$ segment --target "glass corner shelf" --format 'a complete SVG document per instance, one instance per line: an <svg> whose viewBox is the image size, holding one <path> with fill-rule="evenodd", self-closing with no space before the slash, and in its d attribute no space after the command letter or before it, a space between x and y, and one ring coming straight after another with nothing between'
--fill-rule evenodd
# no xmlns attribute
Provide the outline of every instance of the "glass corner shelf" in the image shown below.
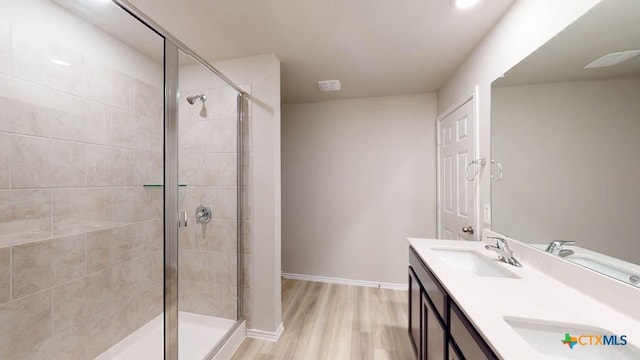
<svg viewBox="0 0 640 360"><path fill-rule="evenodd" d="M161 184L143 184L143 187L162 187L165 185ZM180 184L177 186L181 187L185 187L188 185L184 184Z"/></svg>

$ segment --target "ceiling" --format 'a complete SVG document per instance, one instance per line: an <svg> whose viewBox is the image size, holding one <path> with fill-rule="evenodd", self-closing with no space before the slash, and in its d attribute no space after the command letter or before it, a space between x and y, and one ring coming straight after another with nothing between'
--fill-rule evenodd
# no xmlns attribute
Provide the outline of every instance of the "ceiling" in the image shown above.
<svg viewBox="0 0 640 360"><path fill-rule="evenodd" d="M633 76L640 76L640 56L611 67L591 69L584 69L584 66L607 54L629 50L640 49L640 2L636 0L605 0L591 10L529 56L506 73L505 77L494 82L495 86L505 86L547 83L569 81L600 80Z"/></svg>
<svg viewBox="0 0 640 360"><path fill-rule="evenodd" d="M274 53L281 61L282 103L307 102L437 91L455 71L477 44L507 10L515 0L483 0L473 8L462 10L450 6L449 0L183 0L130 0L133 4L205 59L212 61L270 53ZM83 12L91 21L142 51L155 55L155 49L145 49L145 38L132 33L129 26L114 26L122 16L95 10ZM316 85L317 80L339 79L342 84L342 91L334 93L320 93ZM83 3L86 9L88 2L79 0L55 0L59 2Z"/></svg>

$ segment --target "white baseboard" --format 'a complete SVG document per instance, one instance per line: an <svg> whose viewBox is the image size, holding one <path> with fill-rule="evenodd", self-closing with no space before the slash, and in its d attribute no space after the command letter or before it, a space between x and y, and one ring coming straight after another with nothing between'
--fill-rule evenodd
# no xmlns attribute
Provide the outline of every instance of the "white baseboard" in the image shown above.
<svg viewBox="0 0 640 360"><path fill-rule="evenodd" d="M379 288L397 290L408 290L408 285L404 284L399 284L376 282L370 281L336 278L327 277L311 275L297 274L286 273L282 273L282 277L288 279L300 280L318 282L358 286Z"/></svg>
<svg viewBox="0 0 640 360"><path fill-rule="evenodd" d="M270 332L261 330L253 329L248 329L246 332L247 337L250 338L261 340L273 341L274 342L278 341L284 330L284 326L282 322L278 327L275 332Z"/></svg>

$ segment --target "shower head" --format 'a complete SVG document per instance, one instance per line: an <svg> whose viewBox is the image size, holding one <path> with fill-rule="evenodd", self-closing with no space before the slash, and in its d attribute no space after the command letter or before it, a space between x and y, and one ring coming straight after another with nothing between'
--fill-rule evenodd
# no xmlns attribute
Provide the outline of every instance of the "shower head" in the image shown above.
<svg viewBox="0 0 640 360"><path fill-rule="evenodd" d="M207 114L205 104L205 102L207 99L206 95L202 94L198 95L196 95L185 98L190 105L194 105L198 99L203 102L202 103L202 108L199 115L204 118Z"/></svg>
<svg viewBox="0 0 640 360"><path fill-rule="evenodd" d="M202 94L199 95L196 95L188 97L187 96L187 101L190 105L194 105L197 99L201 100L204 104L204 100L205 102L207 98L206 95Z"/></svg>

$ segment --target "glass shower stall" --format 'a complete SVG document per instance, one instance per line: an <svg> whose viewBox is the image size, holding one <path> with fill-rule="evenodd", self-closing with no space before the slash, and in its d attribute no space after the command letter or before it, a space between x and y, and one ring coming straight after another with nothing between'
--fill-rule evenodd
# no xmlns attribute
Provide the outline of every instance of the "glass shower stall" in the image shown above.
<svg viewBox="0 0 640 360"><path fill-rule="evenodd" d="M197 360L213 358L222 345L243 324L243 228L251 209L245 189L249 156L249 115L250 84L237 85L125 1L41 0L0 1L0 359L137 359Z"/></svg>

